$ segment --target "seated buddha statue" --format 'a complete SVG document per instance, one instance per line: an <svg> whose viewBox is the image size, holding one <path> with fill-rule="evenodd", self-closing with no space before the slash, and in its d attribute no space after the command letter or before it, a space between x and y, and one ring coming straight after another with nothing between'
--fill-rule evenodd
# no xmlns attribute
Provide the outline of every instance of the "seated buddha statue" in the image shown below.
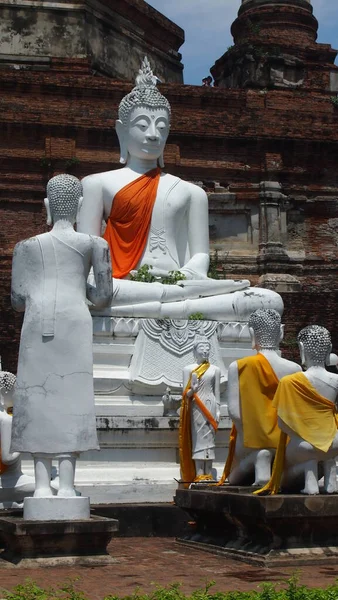
<svg viewBox="0 0 338 600"><path fill-rule="evenodd" d="M109 244L113 268L114 286L113 304L107 313L118 316L183 319L198 311L207 319L245 321L251 312L257 308L270 306L282 313L283 305L280 296L269 290L249 287L250 283L246 280L215 280L208 278L209 258L208 201L205 191L198 186L162 171L164 165L163 154L170 127L171 110L168 100L157 90L155 77L145 57L136 80L136 85L130 93L123 98L119 106L116 129L119 140L122 168L88 176L83 179L83 201L78 220L77 231L94 235L101 235L103 221L107 221L104 237ZM144 265L149 265L152 275L160 280L152 283L130 280L130 274ZM183 280L173 285L162 283L161 279L171 271L180 271Z"/></svg>
<svg viewBox="0 0 338 600"><path fill-rule="evenodd" d="M281 357L278 351L279 345L283 337L283 327L279 313L271 309L259 309L251 314L249 320L249 330L252 342L252 348L258 351L256 355L245 357L230 364L228 375L228 411L233 423L230 439L229 452L222 478L219 484L223 484L227 478L231 485L241 485L245 484L262 485L270 480L272 460L279 442L280 430L278 426L277 411L273 404L274 396L281 378L301 370L299 365Z"/></svg>

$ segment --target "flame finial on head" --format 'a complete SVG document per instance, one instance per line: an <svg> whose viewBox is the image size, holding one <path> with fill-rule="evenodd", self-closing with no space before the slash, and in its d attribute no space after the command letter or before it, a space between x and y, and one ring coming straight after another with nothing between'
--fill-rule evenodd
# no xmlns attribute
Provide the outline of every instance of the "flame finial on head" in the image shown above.
<svg viewBox="0 0 338 600"><path fill-rule="evenodd" d="M157 81L157 77L153 73L147 56L145 56L143 60L137 76L135 82L137 87L151 87L156 86Z"/></svg>
<svg viewBox="0 0 338 600"><path fill-rule="evenodd" d="M135 86L130 93L125 96L120 103L118 111L118 118L124 125L128 125L130 114L134 108L141 107L148 107L152 109L167 109L169 118L170 118L171 111L169 102L159 91L156 86L158 79L153 73L148 59L146 56L142 62L141 67L136 78Z"/></svg>

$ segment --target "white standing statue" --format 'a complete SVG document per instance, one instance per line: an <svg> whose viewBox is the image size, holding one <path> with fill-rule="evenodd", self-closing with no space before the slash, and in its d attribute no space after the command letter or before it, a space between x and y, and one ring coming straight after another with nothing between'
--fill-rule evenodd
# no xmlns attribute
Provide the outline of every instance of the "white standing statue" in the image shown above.
<svg viewBox="0 0 338 600"><path fill-rule="evenodd" d="M318 463L324 466L324 492L329 493L337 493L337 471L335 459L338 455L338 435L337 430L338 422L336 402L338 391L338 375L327 371L324 365L329 364L332 347L330 333L322 326L312 325L301 330L298 336L298 340L302 362L307 368L306 372L299 372L282 379L275 394L274 403L278 416L278 422L281 432L276 461L271 481L259 492L278 493L279 489L298 491L303 486L302 493L311 495L319 493L318 476Z"/></svg>
<svg viewBox="0 0 338 600"><path fill-rule="evenodd" d="M33 495L35 487L35 482L33 477L23 474L21 468L21 460L19 452L11 452L12 418L13 393L16 377L11 373L4 371L0 371L0 445L1 449L0 468L0 507L5 508L17 507L21 505L25 496Z"/></svg>
<svg viewBox="0 0 338 600"><path fill-rule="evenodd" d="M230 364L228 374L228 411L233 423L230 439L229 454L220 484L224 483L226 479L233 485L251 484L256 485L261 485L269 481L271 474L271 464L278 444L280 432L277 423L277 412L272 403L279 381L284 376L301 370L300 366L295 363L282 358L278 352L279 345L283 337L283 327L279 313L271 309L260 309L251 314L249 320L249 328L253 349L257 349L257 354L241 359Z"/></svg>
<svg viewBox="0 0 338 600"><path fill-rule="evenodd" d="M212 480L212 464L215 457L215 438L220 418L220 381L221 373L219 367L209 364L210 344L207 338L197 337L194 347L195 363L184 368L183 375L183 397L180 420L180 459L182 480L186 482Z"/></svg>
<svg viewBox="0 0 338 600"><path fill-rule="evenodd" d="M59 486L58 497L68 498L75 496L74 479L77 453L98 448L94 404L92 340L92 320L87 303L87 299L97 307L103 307L111 302L112 292L111 268L107 243L101 238L75 232L73 227L82 198L82 185L74 176L60 175L49 180L45 202L49 224L54 223L51 232L30 238L16 245L13 258L12 285L12 303L14 310L25 312L21 335L17 379L14 402L11 452L30 452L34 458L36 487L34 498L45 498L53 495L50 484L52 459L59 459ZM92 266L96 286L87 285L87 277Z"/></svg>
<svg viewBox="0 0 338 600"><path fill-rule="evenodd" d="M89 176L83 180L84 201L80 211L78 231L100 236L103 219L107 224L104 236L109 243L112 260L114 280L114 292L113 305L110 314L118 316L183 319L197 312L203 313L205 319L219 320L246 321L252 310L261 307L272 307L282 313L283 305L281 296L269 290L249 287L249 281L215 280L208 278L209 256L208 200L205 192L199 187L162 171L164 150L170 127L170 106L167 100L156 88L156 79L146 57L136 79L136 86L120 103L116 128L120 144L122 168ZM170 271L179 271L186 278L175 285L169 285L158 282L148 283L128 280L130 272L146 265L151 266L151 274L158 278L167 277Z"/></svg>

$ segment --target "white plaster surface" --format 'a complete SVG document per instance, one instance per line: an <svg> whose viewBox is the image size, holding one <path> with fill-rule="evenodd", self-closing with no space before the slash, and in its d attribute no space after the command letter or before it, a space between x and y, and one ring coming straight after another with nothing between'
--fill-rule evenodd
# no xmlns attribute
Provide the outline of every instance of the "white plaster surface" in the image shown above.
<svg viewBox="0 0 338 600"><path fill-rule="evenodd" d="M43 521L69 521L86 519L90 519L90 502L88 497L82 497L66 498L53 497L51 498L25 498L24 503L24 520Z"/></svg>

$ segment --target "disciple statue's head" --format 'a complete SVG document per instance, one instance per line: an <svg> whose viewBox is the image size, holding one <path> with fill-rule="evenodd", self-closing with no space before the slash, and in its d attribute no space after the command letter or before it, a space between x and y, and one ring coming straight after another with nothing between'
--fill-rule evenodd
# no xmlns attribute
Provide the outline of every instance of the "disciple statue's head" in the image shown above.
<svg viewBox="0 0 338 600"><path fill-rule="evenodd" d="M128 162L129 157L158 162L160 166L164 166L163 153L170 127L170 105L168 101L158 90L156 86L157 78L153 74L147 56L143 61L136 80L136 85L130 93L123 98L119 106L116 129L120 145L120 161L123 165Z"/></svg>
<svg viewBox="0 0 338 600"><path fill-rule="evenodd" d="M284 327L281 323L281 316L275 309L258 309L250 315L248 324L253 348L257 350L264 349L270 349L274 350L278 349L280 343L283 338L284 331Z"/></svg>
<svg viewBox="0 0 338 600"><path fill-rule="evenodd" d="M16 376L10 372L4 371L0 371L0 403L2 410L10 408L13 406L13 395L14 387L16 380Z"/></svg>
<svg viewBox="0 0 338 600"><path fill-rule="evenodd" d="M73 224L75 223L77 214L82 202L82 183L75 177L68 174L61 174L50 179L47 185L47 198L45 198L45 205L47 212L47 223L50 225L59 220L65 220L69 221Z"/></svg>
<svg viewBox="0 0 338 600"><path fill-rule="evenodd" d="M315 365L325 367L325 364L330 364L330 354L332 347L330 332L324 327L316 325L310 325L300 331L297 338L301 357L302 364L309 366Z"/></svg>
<svg viewBox="0 0 338 600"><path fill-rule="evenodd" d="M208 339L204 336L197 335L195 339L194 348L194 353L196 361L200 364L204 362L208 362L211 348L211 345Z"/></svg>

